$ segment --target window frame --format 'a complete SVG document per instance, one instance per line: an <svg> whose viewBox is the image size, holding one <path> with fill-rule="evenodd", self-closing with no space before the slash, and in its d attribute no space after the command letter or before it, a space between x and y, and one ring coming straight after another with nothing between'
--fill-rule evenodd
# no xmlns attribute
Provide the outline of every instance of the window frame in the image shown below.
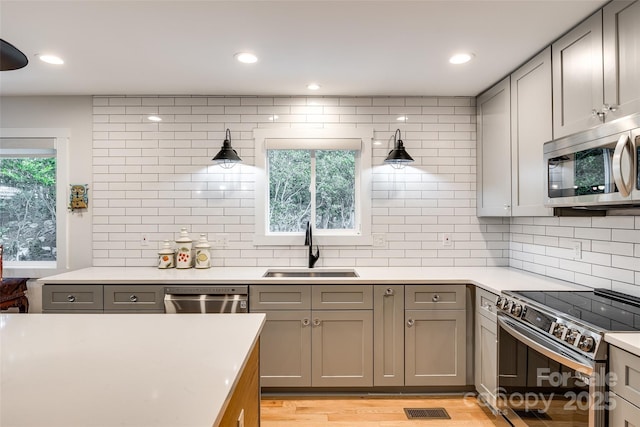
<svg viewBox="0 0 640 427"><path fill-rule="evenodd" d="M57 273L69 269L68 242L68 218L67 211L68 169L68 149L70 133L68 129L56 128L42 128L38 129L24 128L0 128L0 138L25 139L52 139L55 152L56 164L56 240L57 250L56 261L3 261L3 274L10 277L23 277L38 278Z"/></svg>
<svg viewBox="0 0 640 427"><path fill-rule="evenodd" d="M317 230L313 226L314 236L314 244L338 246L353 245L372 245L371 224L371 163L373 132L373 128L363 127L347 129L301 128L254 129L256 164L255 219L254 245L259 246L263 245L278 246L282 245L293 246L304 245L304 232L294 233L273 233L268 231L269 181L268 173L267 140L271 139L286 140L310 140L309 150L324 149L317 145L311 145L315 142L324 141L351 139L360 139L360 149L356 156L356 180L355 191L360 193L355 198L360 200L356 207L356 221L358 230L354 232L339 230Z"/></svg>

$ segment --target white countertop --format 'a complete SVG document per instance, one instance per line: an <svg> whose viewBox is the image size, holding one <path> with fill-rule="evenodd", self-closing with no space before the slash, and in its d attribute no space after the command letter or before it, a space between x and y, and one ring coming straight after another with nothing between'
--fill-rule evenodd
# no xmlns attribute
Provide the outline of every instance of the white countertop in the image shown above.
<svg viewBox="0 0 640 427"><path fill-rule="evenodd" d="M1 314L0 319L0 427L115 427L210 427L216 424L252 347L258 338L265 318L264 314L208 314L204 315L128 314Z"/></svg>
<svg viewBox="0 0 640 427"><path fill-rule="evenodd" d="M634 332L617 332L613 333L605 333L605 341L613 345L631 353L637 356L640 356L640 333Z"/></svg>
<svg viewBox="0 0 640 427"><path fill-rule="evenodd" d="M407 267L403 268L361 267L354 268L360 277L353 278L262 278L268 267L220 267L208 269L159 269L152 267L92 267L39 279L39 282L47 284L139 284L150 283L171 285L176 284L209 284L213 285L228 284L288 284L315 283L320 284L343 283L389 284L393 283L412 284L446 284L450 283L473 284L497 294L505 290L577 290L585 288L573 283L559 280L507 267ZM342 270L342 268L317 268L313 271L332 270ZM287 268L276 268L281 271ZM301 269L289 268L296 271Z"/></svg>

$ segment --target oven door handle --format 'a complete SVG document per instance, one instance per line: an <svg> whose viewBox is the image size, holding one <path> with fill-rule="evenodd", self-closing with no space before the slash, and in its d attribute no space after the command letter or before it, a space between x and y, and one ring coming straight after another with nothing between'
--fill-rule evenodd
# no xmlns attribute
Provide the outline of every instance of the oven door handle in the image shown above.
<svg viewBox="0 0 640 427"><path fill-rule="evenodd" d="M539 333L512 321L499 312L498 317L499 326L516 339L533 349L555 361L578 372L591 376L594 370L595 362L577 353L574 354L570 353L559 344Z"/></svg>

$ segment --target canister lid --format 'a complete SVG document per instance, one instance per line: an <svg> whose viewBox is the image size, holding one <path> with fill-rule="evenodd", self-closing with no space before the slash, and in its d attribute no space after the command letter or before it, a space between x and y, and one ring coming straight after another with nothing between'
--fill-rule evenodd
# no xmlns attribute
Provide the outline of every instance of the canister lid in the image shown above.
<svg viewBox="0 0 640 427"><path fill-rule="evenodd" d="M194 246L197 248L210 248L211 246L208 242L206 236L206 234L200 234L200 237L196 245Z"/></svg>
<svg viewBox="0 0 640 427"><path fill-rule="evenodd" d="M165 240L162 247L158 252L158 254L174 254L175 252L173 248L172 248L169 240Z"/></svg>
<svg viewBox="0 0 640 427"><path fill-rule="evenodd" d="M181 243L192 243L193 241L189 236L189 234L186 228L181 228L180 236L177 240L176 238L176 242Z"/></svg>

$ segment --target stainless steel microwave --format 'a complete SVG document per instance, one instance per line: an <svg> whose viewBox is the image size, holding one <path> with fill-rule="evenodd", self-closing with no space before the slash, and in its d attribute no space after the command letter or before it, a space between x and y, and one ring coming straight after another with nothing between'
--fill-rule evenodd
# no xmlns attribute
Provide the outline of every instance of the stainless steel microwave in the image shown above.
<svg viewBox="0 0 640 427"><path fill-rule="evenodd" d="M549 142L544 144L544 160L546 172L545 186L546 206L555 207L590 207L632 205L640 205L640 181L638 177L638 163L640 159L640 115L629 116L587 131Z"/></svg>

